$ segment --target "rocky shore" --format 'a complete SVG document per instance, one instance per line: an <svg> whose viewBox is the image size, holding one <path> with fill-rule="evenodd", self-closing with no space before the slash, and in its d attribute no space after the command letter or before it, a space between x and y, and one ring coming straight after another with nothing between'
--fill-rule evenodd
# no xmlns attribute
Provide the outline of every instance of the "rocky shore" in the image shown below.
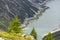
<svg viewBox="0 0 60 40"><path fill-rule="evenodd" d="M60 40L60 28L56 29L56 30L51 32L54 39L56 40ZM44 39L47 35L46 33L42 39L43 40L44 40Z"/></svg>

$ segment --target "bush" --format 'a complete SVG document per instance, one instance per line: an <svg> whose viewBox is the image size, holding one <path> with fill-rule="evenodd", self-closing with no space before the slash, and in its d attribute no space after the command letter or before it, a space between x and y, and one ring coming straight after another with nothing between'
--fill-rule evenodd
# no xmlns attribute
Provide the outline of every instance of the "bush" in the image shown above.
<svg viewBox="0 0 60 40"><path fill-rule="evenodd" d="M54 39L51 33L49 31L48 35L43 39L46 40L54 40Z"/></svg>
<svg viewBox="0 0 60 40"><path fill-rule="evenodd" d="M20 21L17 16L16 18L9 22L9 25L8 32L11 32L14 33L12 32L17 33L22 33L23 32L22 29Z"/></svg>
<svg viewBox="0 0 60 40"><path fill-rule="evenodd" d="M16 16L16 18L9 22L9 25L8 32L0 31L0 37L4 39L5 40L32 40L31 35L26 38L26 34L25 36L21 36L24 34L23 33L20 21ZM35 29L33 29L33 31L34 35L33 35L36 39L36 34L35 36L36 32L35 34Z"/></svg>
<svg viewBox="0 0 60 40"><path fill-rule="evenodd" d="M31 35L37 40L37 31L36 33L34 26L30 34Z"/></svg>

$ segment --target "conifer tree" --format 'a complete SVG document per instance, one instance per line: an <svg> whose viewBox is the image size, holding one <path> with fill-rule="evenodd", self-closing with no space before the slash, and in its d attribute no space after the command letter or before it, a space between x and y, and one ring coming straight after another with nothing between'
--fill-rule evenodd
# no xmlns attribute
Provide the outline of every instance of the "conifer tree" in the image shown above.
<svg viewBox="0 0 60 40"><path fill-rule="evenodd" d="M46 40L54 40L54 39L51 33L49 31L48 35L43 39Z"/></svg>
<svg viewBox="0 0 60 40"><path fill-rule="evenodd" d="M30 34L31 35L37 40L37 33L34 27L33 28Z"/></svg>
<svg viewBox="0 0 60 40"><path fill-rule="evenodd" d="M20 33L22 33L22 29L20 20L19 20L17 16L16 18L11 20L9 23L8 33L9 32Z"/></svg>

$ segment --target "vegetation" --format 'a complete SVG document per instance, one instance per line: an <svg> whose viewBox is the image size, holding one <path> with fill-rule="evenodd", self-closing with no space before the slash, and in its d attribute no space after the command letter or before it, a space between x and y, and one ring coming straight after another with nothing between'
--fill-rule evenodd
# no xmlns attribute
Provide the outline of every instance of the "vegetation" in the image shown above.
<svg viewBox="0 0 60 40"><path fill-rule="evenodd" d="M14 33L12 32L17 33L22 33L23 32L22 29L20 21L17 16L15 19L13 19L10 23L9 21L9 25L8 32L11 32Z"/></svg>
<svg viewBox="0 0 60 40"><path fill-rule="evenodd" d="M30 34L30 35L35 36L33 37L37 40L37 33L34 27L33 28Z"/></svg>
<svg viewBox="0 0 60 40"><path fill-rule="evenodd" d="M33 28L30 34L31 35L25 35L27 34L24 35L21 25L21 22L19 21L22 21L17 18L19 17L14 18L16 19L11 19L13 20L9 22L8 32L2 31L0 31L0 37L1 37L5 40L35 40L36 39L37 40L37 33L34 27ZM54 39L51 33L49 32L47 36L45 36L44 40L54 40ZM23 35L23 36L22 37L22 35Z"/></svg>
<svg viewBox="0 0 60 40"><path fill-rule="evenodd" d="M27 34L23 35L25 34L23 33L20 21L17 16L16 18L9 22L8 32L2 31L0 31L0 38L4 39L5 40L36 40L31 38L33 37L30 35L25 35Z"/></svg>
<svg viewBox="0 0 60 40"><path fill-rule="evenodd" d="M6 40L31 40L31 38L25 38L25 37L20 35L20 34L13 33L3 32L5 31L0 31L0 37L1 37Z"/></svg>
<svg viewBox="0 0 60 40"><path fill-rule="evenodd" d="M54 39L51 33L49 31L48 35L43 39L46 40L54 40Z"/></svg>

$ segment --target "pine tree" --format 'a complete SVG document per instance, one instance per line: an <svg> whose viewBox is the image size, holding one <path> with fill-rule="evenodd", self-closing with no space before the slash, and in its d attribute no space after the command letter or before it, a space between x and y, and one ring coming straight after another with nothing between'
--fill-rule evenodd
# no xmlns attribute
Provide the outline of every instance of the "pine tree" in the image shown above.
<svg viewBox="0 0 60 40"><path fill-rule="evenodd" d="M54 40L54 39L51 33L49 31L48 35L43 39L46 40Z"/></svg>
<svg viewBox="0 0 60 40"><path fill-rule="evenodd" d="M16 18L9 22L9 25L8 32L18 33L22 33L22 29L20 20L19 20L17 16Z"/></svg>
<svg viewBox="0 0 60 40"><path fill-rule="evenodd" d="M31 35L37 40L37 33L34 27L33 28L30 34Z"/></svg>

